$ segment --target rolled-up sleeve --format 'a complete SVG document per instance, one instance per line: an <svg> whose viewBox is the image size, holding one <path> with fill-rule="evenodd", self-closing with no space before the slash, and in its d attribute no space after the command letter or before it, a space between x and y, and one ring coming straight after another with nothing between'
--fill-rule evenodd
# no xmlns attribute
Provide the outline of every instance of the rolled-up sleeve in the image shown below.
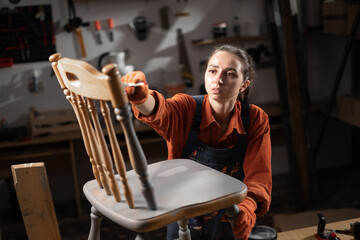
<svg viewBox="0 0 360 240"><path fill-rule="evenodd" d="M167 99L157 91L150 91L150 93L155 99L156 105L153 114L149 116L143 116L135 106L133 106L133 111L136 118L154 128L156 132L166 140L168 151L168 159L173 159L181 157L182 150L186 142L187 136L192 124L192 120L194 116L195 108L195 100L193 100L191 96L184 94L177 94L171 98Z"/></svg>
<svg viewBox="0 0 360 240"><path fill-rule="evenodd" d="M249 128L249 133L247 145L247 149L243 165L245 176L244 182L248 188L248 195L256 200L258 206L256 212L259 215L263 215L268 212L271 201L272 182L271 161L271 150L270 129L268 117L264 111L253 105L256 110L251 112L250 117L251 124Z"/></svg>

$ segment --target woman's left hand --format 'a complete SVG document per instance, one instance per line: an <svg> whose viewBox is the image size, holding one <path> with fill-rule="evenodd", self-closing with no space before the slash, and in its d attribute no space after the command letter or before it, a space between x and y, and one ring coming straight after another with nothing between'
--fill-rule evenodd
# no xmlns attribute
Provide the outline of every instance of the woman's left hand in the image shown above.
<svg viewBox="0 0 360 240"><path fill-rule="evenodd" d="M236 237L239 239L247 240L250 233L252 229L256 222L256 216L255 211L257 207L256 202L252 199L248 197L246 197L239 205L238 203L239 211L238 216L237 216L235 224L233 231Z"/></svg>

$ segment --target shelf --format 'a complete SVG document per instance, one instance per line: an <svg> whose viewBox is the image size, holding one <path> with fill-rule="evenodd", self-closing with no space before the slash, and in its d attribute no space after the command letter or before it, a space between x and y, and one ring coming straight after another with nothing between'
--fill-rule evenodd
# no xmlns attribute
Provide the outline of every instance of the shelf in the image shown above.
<svg viewBox="0 0 360 240"><path fill-rule="evenodd" d="M250 42L257 41L270 40L270 36L268 35L262 35L260 36L245 36L233 37L229 37L214 39L206 39L192 40L192 43L195 45L207 45L224 43L243 42Z"/></svg>
<svg viewBox="0 0 360 240"><path fill-rule="evenodd" d="M323 115L347 124L357 129L360 129L360 120L359 122L360 116L360 97L353 95L343 95L339 97L337 105L332 109L330 113L327 113L325 109L328 107L328 103L323 101L321 102L316 102L311 105L313 105L311 109L315 112L319 113Z"/></svg>

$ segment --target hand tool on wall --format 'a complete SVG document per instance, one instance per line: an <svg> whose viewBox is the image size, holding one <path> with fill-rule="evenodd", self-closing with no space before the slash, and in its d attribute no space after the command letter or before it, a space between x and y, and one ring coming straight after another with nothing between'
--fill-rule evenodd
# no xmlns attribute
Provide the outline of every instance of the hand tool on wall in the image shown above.
<svg viewBox="0 0 360 240"><path fill-rule="evenodd" d="M86 51L82 33L81 26L87 26L90 24L88 23L83 23L82 19L81 18L76 16L75 8L74 4L72 0L68 0L68 4L69 16L68 24L65 25L65 30L69 32L74 32L76 35L79 42L81 52L81 56L84 57L86 57Z"/></svg>
<svg viewBox="0 0 360 240"><path fill-rule="evenodd" d="M46 27L45 29L45 14L44 9L40 6L38 11L40 11L36 14L36 18L40 21L41 26L41 30L43 39L43 45L46 46L47 46Z"/></svg>
<svg viewBox="0 0 360 240"><path fill-rule="evenodd" d="M113 26L114 28L113 18L109 18L108 20L109 36L110 41L113 42L114 39L113 34Z"/></svg>
<svg viewBox="0 0 360 240"><path fill-rule="evenodd" d="M25 51L24 52L25 45L24 45L22 37L20 35L19 40L19 47L21 51L21 57L24 62L26 60Z"/></svg>
<svg viewBox="0 0 360 240"><path fill-rule="evenodd" d="M194 81L191 69L189 60L183 35L181 29L177 29L177 38L179 54L179 62L182 66L182 76L185 82L185 85L188 87L192 87Z"/></svg>
<svg viewBox="0 0 360 240"><path fill-rule="evenodd" d="M54 47L56 43L55 38L55 29L54 22L52 21L50 21L51 33L51 38L52 44Z"/></svg>
<svg viewBox="0 0 360 240"><path fill-rule="evenodd" d="M188 12L180 11L175 13L175 17L183 17L188 16L191 14Z"/></svg>
<svg viewBox="0 0 360 240"><path fill-rule="evenodd" d="M75 32L79 41L79 43L81 50L81 55L82 57L86 57L87 55L84 42L82 32L83 31L79 28L74 29Z"/></svg>
<svg viewBox="0 0 360 240"><path fill-rule="evenodd" d="M133 22L130 22L129 25L130 29L134 32L139 41L147 40L146 39L148 36L149 31L150 33L150 28L151 28L153 24L152 23L148 23L146 17L144 16L138 16L134 18Z"/></svg>
<svg viewBox="0 0 360 240"><path fill-rule="evenodd" d="M168 6L164 6L159 9L160 18L161 26L161 28L164 30L168 30L170 27L169 19L169 15L170 7Z"/></svg>
<svg viewBox="0 0 360 240"><path fill-rule="evenodd" d="M102 42L100 32L101 28L101 24L99 20L95 20L96 35L97 37L98 44L102 44Z"/></svg>

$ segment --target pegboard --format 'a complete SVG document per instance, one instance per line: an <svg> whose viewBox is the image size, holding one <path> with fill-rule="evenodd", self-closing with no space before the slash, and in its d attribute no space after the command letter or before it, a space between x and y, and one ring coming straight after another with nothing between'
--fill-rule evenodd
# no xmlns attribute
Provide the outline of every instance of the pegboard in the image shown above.
<svg viewBox="0 0 360 240"><path fill-rule="evenodd" d="M32 6L23 6L12 9L0 9L0 59L12 59L13 63L19 63L41 61L47 61L50 55L56 52L55 34L53 22L51 5L36 5Z"/></svg>

